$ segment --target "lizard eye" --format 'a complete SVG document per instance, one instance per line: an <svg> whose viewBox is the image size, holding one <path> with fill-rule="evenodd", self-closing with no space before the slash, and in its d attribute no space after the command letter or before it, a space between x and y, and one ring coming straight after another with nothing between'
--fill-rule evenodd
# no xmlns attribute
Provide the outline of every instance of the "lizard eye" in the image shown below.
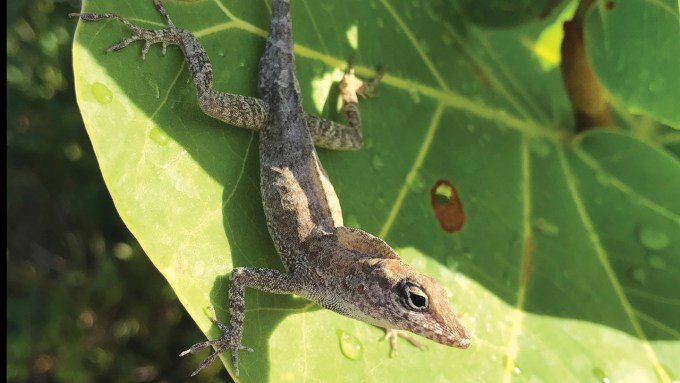
<svg viewBox="0 0 680 383"><path fill-rule="evenodd" d="M423 311L427 310L428 306L428 298L424 291L418 286L411 282L407 281L402 281L399 286L399 291L402 303L405 307L411 310L418 311Z"/></svg>

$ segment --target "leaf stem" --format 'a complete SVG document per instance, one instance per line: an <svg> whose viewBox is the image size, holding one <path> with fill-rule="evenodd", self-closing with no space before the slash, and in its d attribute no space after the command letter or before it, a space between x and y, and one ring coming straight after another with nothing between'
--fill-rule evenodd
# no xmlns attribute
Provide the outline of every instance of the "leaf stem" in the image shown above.
<svg viewBox="0 0 680 383"><path fill-rule="evenodd" d="M581 0L572 20L564 23L564 36L561 48L561 69L564 82L573 110L577 133L594 128L614 128L614 122L602 87L598 81L586 56L583 38L583 22L588 9L594 4L596 0Z"/></svg>

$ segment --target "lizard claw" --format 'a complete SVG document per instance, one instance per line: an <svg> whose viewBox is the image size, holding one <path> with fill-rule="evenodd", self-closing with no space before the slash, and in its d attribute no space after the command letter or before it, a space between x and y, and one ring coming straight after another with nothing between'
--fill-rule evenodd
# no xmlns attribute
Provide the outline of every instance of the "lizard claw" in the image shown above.
<svg viewBox="0 0 680 383"><path fill-rule="evenodd" d="M153 30L142 28L135 25L126 19L114 13L104 13L100 14L90 13L70 13L68 17L78 17L85 21L97 21L105 19L114 19L121 22L133 32L132 36L119 42L107 49L107 52L120 50L126 47L133 42L141 40L145 42L141 54L143 61L151 46L155 43L162 43L162 54L165 55L166 51L168 45L175 44L182 31L175 27L160 0L153 0L157 9L166 20L167 27L163 29Z"/></svg>
<svg viewBox="0 0 680 383"><path fill-rule="evenodd" d="M245 346L240 343L240 335L235 334L232 330L230 326L226 325L213 316L212 321L223 333L220 338L198 343L193 345L188 349L179 354L180 357L189 354L194 354L210 346L215 346L216 350L210 355L202 361L198 368L190 376L195 376L202 370L210 365L220 354L228 349L231 349L231 359L235 375L239 376L238 359L238 351L254 352L253 349Z"/></svg>
<svg viewBox="0 0 680 383"><path fill-rule="evenodd" d="M141 53L142 59L143 60L145 60L145 57L149 50L152 44L149 40L145 40L144 43L144 45L142 49L142 55Z"/></svg>

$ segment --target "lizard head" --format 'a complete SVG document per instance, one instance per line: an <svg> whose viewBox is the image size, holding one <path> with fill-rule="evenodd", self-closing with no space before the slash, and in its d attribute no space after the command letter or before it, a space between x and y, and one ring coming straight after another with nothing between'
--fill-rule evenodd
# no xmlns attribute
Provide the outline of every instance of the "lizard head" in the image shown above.
<svg viewBox="0 0 680 383"><path fill-rule="evenodd" d="M343 228L345 232L339 233L338 237L343 247L362 254L343 281L344 290L348 292L345 302L353 307L343 310L345 314L379 326L409 331L445 345L460 348L467 348L470 344L470 335L450 308L446 290L433 278L415 271L412 267L402 261L393 249L382 240L360 230Z"/></svg>

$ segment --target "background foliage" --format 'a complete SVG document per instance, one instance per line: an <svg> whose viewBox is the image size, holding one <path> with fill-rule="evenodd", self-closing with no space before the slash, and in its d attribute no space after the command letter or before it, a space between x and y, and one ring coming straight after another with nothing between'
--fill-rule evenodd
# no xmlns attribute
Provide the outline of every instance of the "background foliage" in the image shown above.
<svg viewBox="0 0 680 383"><path fill-rule="evenodd" d="M79 11L78 1L24 0L7 2L7 193L7 288L7 382L119 382L182 381L194 370L197 360L177 358L177 352L203 336L178 302L174 293L148 260L119 218L104 183L77 107L74 93L71 57L72 35L77 22L66 17L67 13ZM199 382L224 381L230 379L220 365L193 380Z"/></svg>

